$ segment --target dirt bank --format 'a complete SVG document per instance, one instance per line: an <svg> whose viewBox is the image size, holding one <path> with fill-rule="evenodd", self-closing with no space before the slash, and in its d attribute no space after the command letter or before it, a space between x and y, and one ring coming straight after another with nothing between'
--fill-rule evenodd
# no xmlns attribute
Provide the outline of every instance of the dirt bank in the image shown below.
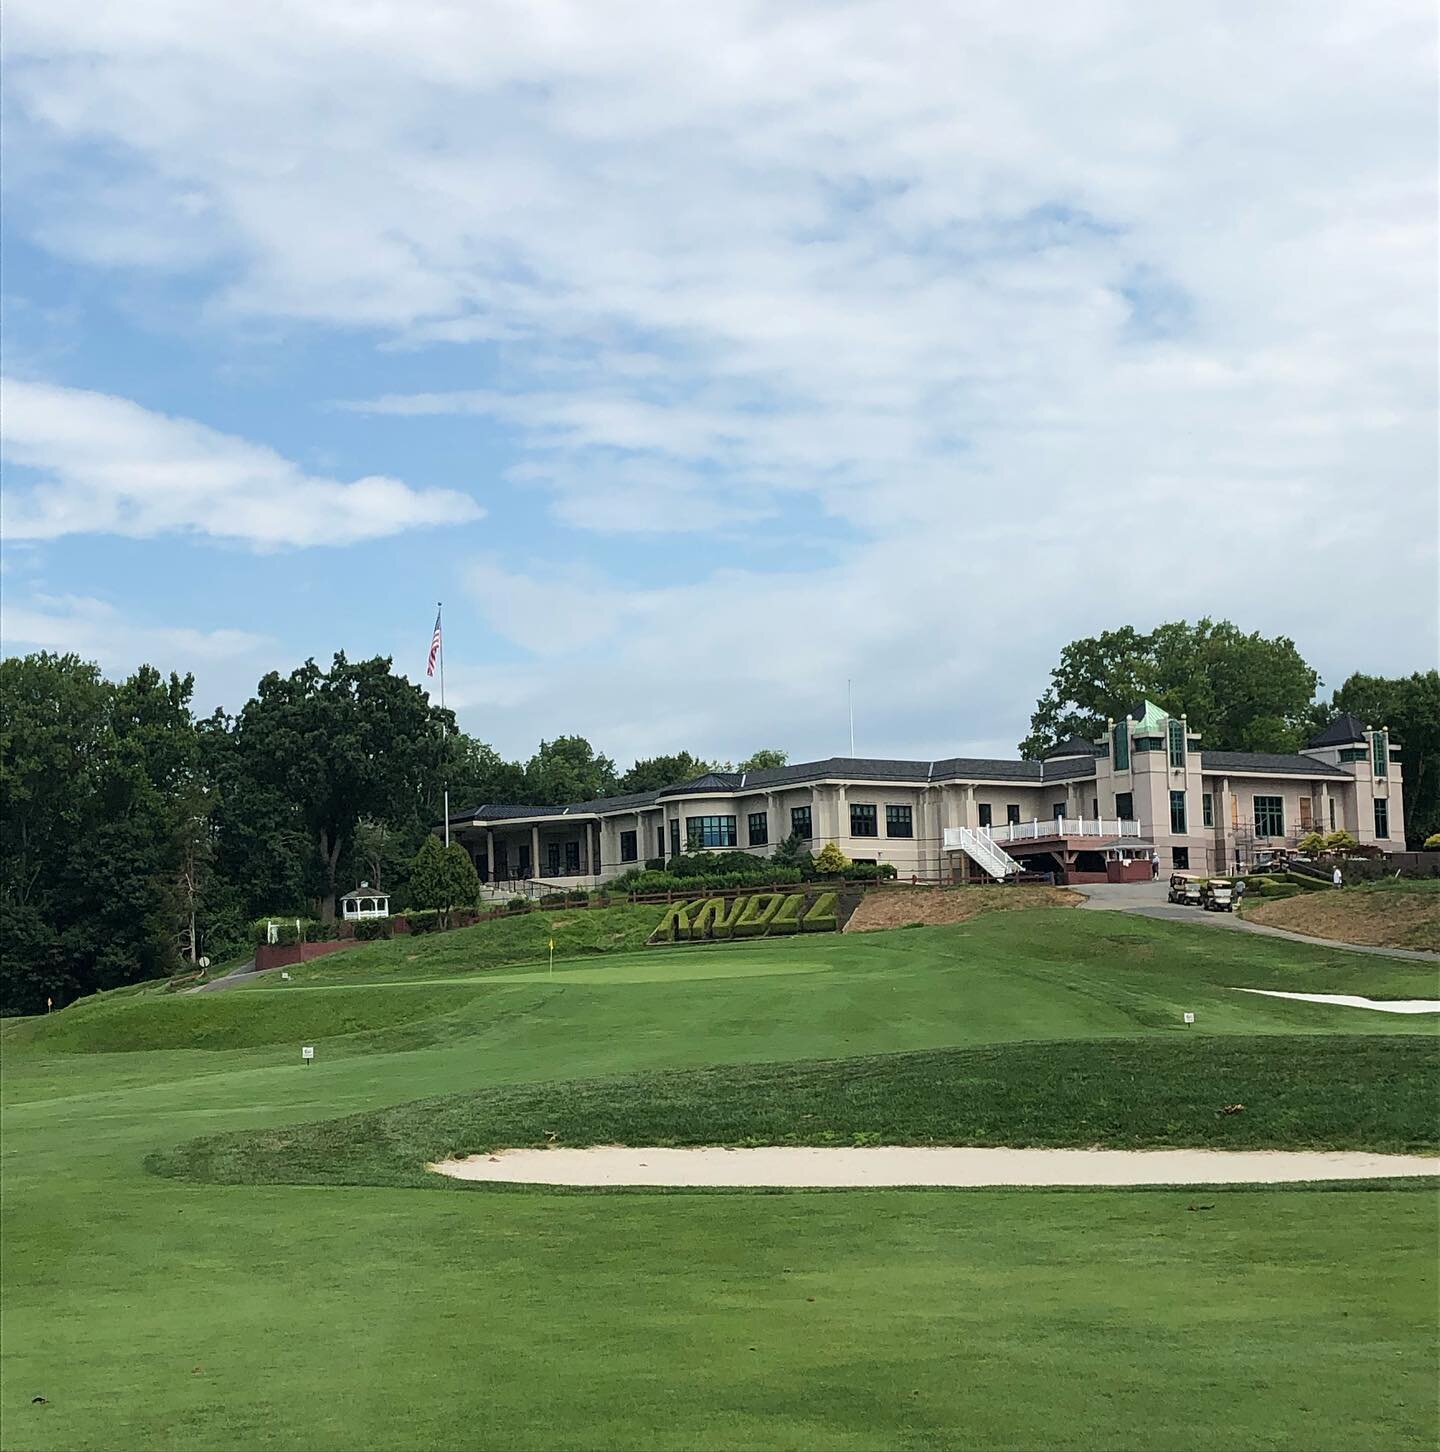
<svg viewBox="0 0 1440 1452"><path fill-rule="evenodd" d="M1047 907L1073 906L1083 901L1080 895L1067 889L1044 886L983 886L943 887L904 887L868 892L846 926L846 932L866 932L914 925L947 925L959 923L985 912Z"/></svg>

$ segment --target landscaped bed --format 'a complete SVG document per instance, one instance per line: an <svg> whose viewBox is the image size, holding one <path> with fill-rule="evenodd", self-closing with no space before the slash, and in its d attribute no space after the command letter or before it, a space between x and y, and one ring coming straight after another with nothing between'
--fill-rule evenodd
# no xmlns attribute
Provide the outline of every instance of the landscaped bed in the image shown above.
<svg viewBox="0 0 1440 1452"><path fill-rule="evenodd" d="M1321 938L1356 944L1440 952L1440 879L1401 880L1311 892L1272 901L1245 901L1242 913L1247 921Z"/></svg>

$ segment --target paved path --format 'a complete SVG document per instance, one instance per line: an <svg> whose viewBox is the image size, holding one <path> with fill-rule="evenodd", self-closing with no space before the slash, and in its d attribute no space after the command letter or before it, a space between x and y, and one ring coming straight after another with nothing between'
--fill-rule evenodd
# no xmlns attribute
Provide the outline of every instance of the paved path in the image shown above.
<svg viewBox="0 0 1440 1452"><path fill-rule="evenodd" d="M1167 899L1168 882L1163 878L1157 881L1134 883L1076 885L1075 890L1084 896L1083 909L1121 911L1152 918L1225 928L1317 946L1365 954L1440 964L1440 954L1426 951L1363 945L1305 935L1252 922L1233 912L1210 912L1199 908L1170 903Z"/></svg>

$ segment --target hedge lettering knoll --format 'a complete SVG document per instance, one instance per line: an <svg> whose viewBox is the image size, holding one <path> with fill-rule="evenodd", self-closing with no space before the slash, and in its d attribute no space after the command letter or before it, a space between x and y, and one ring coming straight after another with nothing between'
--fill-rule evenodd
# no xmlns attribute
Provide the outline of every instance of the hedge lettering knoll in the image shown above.
<svg viewBox="0 0 1440 1452"><path fill-rule="evenodd" d="M721 898L704 898L670 905L648 942L652 945L689 941L714 941L838 930L838 895L832 890L810 897L805 893L759 893L728 900Z"/></svg>

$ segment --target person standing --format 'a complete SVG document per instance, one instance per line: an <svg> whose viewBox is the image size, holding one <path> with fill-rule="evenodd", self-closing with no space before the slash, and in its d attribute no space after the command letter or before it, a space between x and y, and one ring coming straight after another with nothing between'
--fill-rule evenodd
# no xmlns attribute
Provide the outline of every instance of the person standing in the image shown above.
<svg viewBox="0 0 1440 1452"><path fill-rule="evenodd" d="M1343 887L1343 876L1341 867L1337 864L1334 868L1332 877L1333 887L1338 888Z"/></svg>

